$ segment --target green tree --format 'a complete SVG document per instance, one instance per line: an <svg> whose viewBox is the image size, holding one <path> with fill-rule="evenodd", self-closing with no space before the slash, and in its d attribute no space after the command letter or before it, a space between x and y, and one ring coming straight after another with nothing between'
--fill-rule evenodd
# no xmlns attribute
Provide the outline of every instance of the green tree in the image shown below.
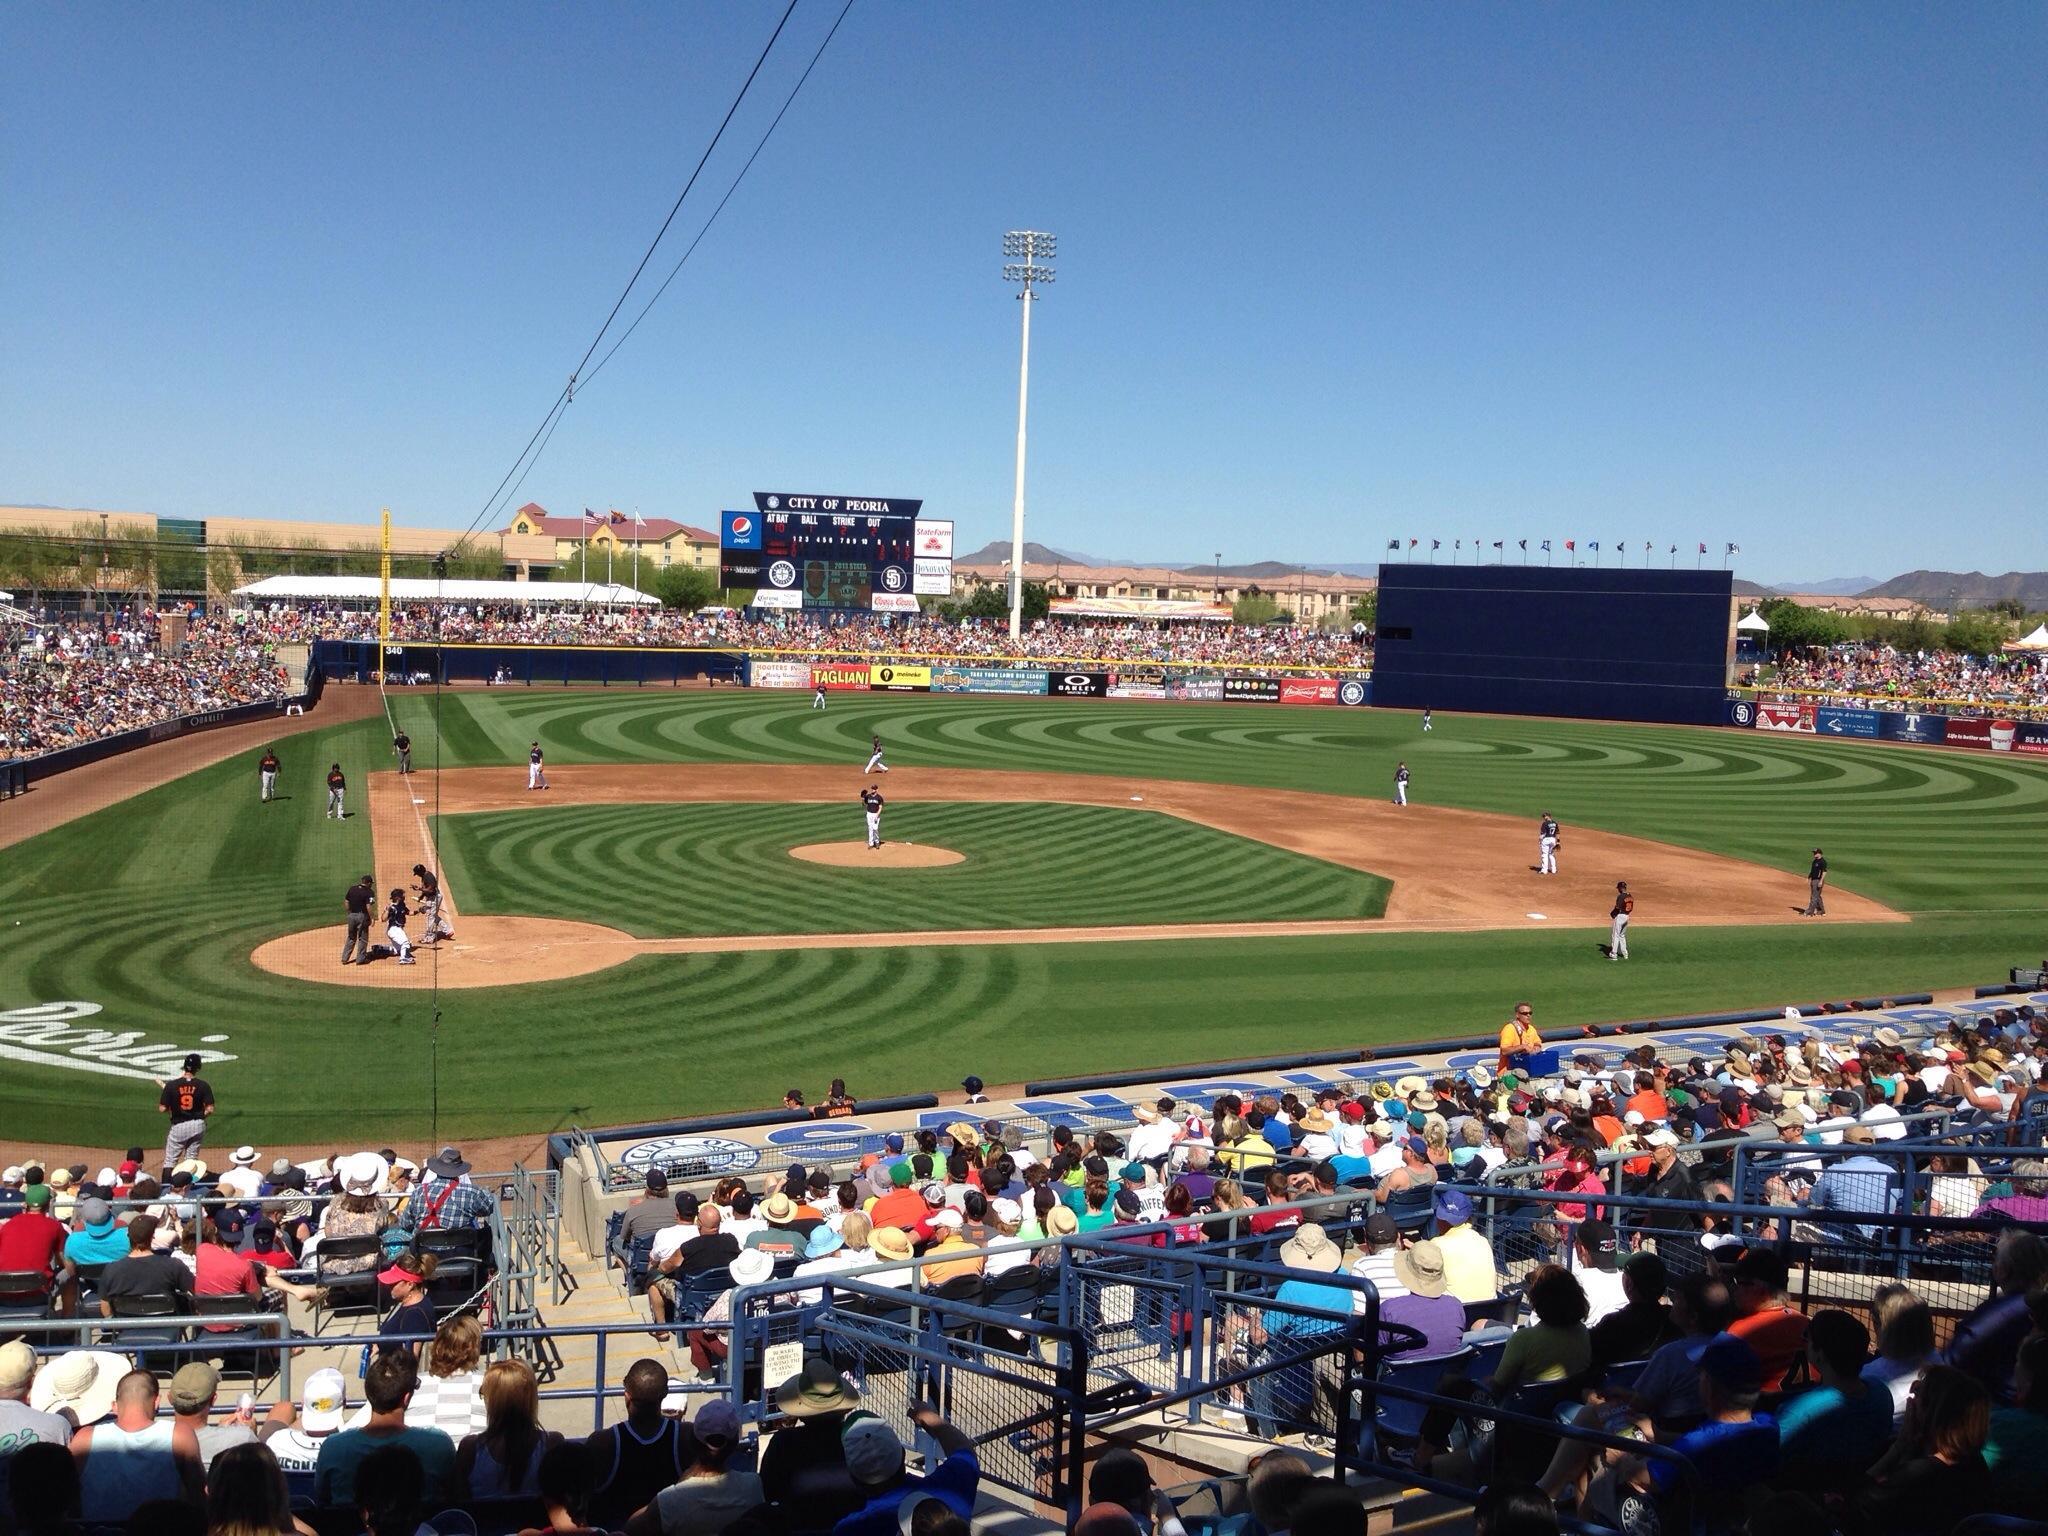
<svg viewBox="0 0 2048 1536"><path fill-rule="evenodd" d="M1361 594L1351 602L1349 615L1350 619L1353 623L1363 623L1369 632L1376 630L1377 618L1377 591Z"/></svg>
<svg viewBox="0 0 2048 1536"><path fill-rule="evenodd" d="M1272 596L1261 593L1255 586L1249 588L1233 602L1232 619L1239 624L1256 625L1274 622L1279 611L1279 605Z"/></svg>
<svg viewBox="0 0 2048 1536"><path fill-rule="evenodd" d="M1943 642L1947 648L1973 655L1994 655L2011 635L2006 621L1989 613L1964 611L1960 613L1943 628Z"/></svg>
<svg viewBox="0 0 2048 1536"><path fill-rule="evenodd" d="M650 592L667 608L688 612L693 612L711 603L717 594L716 578L709 570L701 567L672 565L659 569L647 585Z"/></svg>
<svg viewBox="0 0 2048 1536"><path fill-rule="evenodd" d="M1988 605L1988 613L2013 621L2023 621L2028 615L2024 602L2016 596L1999 599Z"/></svg>

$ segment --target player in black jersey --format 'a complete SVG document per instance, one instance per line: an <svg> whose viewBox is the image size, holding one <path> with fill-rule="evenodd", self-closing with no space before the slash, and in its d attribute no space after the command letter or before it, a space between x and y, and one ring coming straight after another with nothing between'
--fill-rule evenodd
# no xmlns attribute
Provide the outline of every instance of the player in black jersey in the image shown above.
<svg viewBox="0 0 2048 1536"><path fill-rule="evenodd" d="M867 846L871 849L881 847L880 817L885 801L876 786L871 784L862 793L860 798L865 810L867 833Z"/></svg>

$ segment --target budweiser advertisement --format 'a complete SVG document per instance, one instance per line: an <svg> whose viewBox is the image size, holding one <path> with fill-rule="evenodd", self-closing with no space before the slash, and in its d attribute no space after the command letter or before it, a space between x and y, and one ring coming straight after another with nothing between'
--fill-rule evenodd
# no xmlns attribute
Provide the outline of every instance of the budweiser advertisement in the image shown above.
<svg viewBox="0 0 2048 1536"><path fill-rule="evenodd" d="M1338 682L1334 679L1285 679L1280 683L1279 702L1286 704L1335 704L1338 700Z"/></svg>

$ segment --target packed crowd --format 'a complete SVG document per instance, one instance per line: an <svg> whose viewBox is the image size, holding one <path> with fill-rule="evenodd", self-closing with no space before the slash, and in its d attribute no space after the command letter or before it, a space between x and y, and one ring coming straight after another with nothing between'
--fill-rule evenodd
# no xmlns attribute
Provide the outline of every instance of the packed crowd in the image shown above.
<svg viewBox="0 0 2048 1536"><path fill-rule="evenodd" d="M1559 1509L1615 1525L1675 1491L1684 1458L1713 1499L1703 1530L1945 1536L1962 1514L2039 1508L2048 1483L2048 1239L2048 1168L2030 1131L2048 1109L2048 1020L2023 1005L1910 1042L1889 1026L1841 1044L1768 1032L1730 1043L1718 1058L1546 1053L1529 1005L1517 1005L1493 1066L1194 1103L1162 1096L1117 1130L1056 1129L1035 1147L1014 1122L976 1117L893 1136L855 1162L675 1190L657 1167L608 1239L646 1294L659 1340L676 1331L702 1381L719 1380L744 1290L785 1278L799 1306L833 1275L966 1301L1057 1274L1079 1233L1156 1247L1251 1241L1287 1278L1219 1323L1227 1370L1212 1416L1270 1442L1293 1436L1304 1412L1261 1361L1365 1309L1368 1281L1394 1362L1445 1363L1438 1405L1398 1454L1417 1475L1478 1488L1491 1532L1554 1531ZM221 1402L219 1372L193 1349L166 1378L111 1348L0 1349L0 1476L24 1532L206 1509L212 1522L130 1528L288 1533L287 1473L376 1532L415 1532L423 1511L507 1494L540 1499L556 1531L964 1536L981 1473L968 1440L934 1413L917 1420L939 1449L921 1478L906 1471L904 1440L823 1357L779 1388L780 1430L751 1470L730 1405L714 1398L693 1415L661 1360L638 1360L624 1375L625 1423L578 1442L543 1429L532 1368L488 1353L473 1305L436 1300L427 1232L487 1226L495 1204L454 1147L415 1162L383 1149L296 1162L240 1146L212 1170L174 1109L168 1168L151 1171L139 1146L109 1164L0 1170L0 1275L34 1278L57 1314L115 1316L150 1296L226 1297L255 1310L363 1275L387 1304L356 1384L326 1369L265 1415ZM1990 1294L1967 1305L1892 1280L1826 1306L1796 1301L1781 1239L1847 1246L1905 1205L1900 1165L1878 1155L1932 1111L2002 1130L1982 1152L1960 1148L1917 1193L1921 1214L1974 1218L1996 1243ZM1256 1530L1350 1532L1361 1515L1289 1449L1264 1458L1250 1488ZM1105 1459L1090 1479L1087 1536L1173 1536L1180 1517L1138 1469ZM1641 1443L1632 1454L1492 1423L1485 1402L1522 1403ZM1783 1213L1741 1241L1725 1213L1740 1200ZM189 1066L164 1092L196 1115L212 1097ZM811 1113L832 1119L858 1107L838 1082ZM1737 1146L1772 1154L1737 1188ZM1479 1380L1465 1351L1492 1343Z"/></svg>
<svg viewBox="0 0 2048 1536"><path fill-rule="evenodd" d="M230 623L193 616L181 649L172 656L161 651L157 613L144 610L99 618L8 624L0 638L0 758L36 756L173 719L241 704L286 697L289 681L267 644Z"/></svg>
<svg viewBox="0 0 2048 1536"><path fill-rule="evenodd" d="M2039 658L1991 658L1948 652L1900 652L1888 646L1845 646L1786 658L1777 669L1776 687L1798 692L1899 700L1938 700L1993 706L2048 707L2048 669Z"/></svg>
<svg viewBox="0 0 2048 1536"><path fill-rule="evenodd" d="M583 609L500 605L403 606L393 610L393 637L399 641L498 642L510 644L600 644L726 648L813 657L855 656L880 660L957 659L975 661L1014 658L1064 664L1096 660L1166 666L1369 667L1371 649L1345 633L1280 625L1093 623L1043 619L1013 642L1001 620L948 621L934 616L878 616L835 623L798 614L749 617L728 609L685 613L659 608ZM338 607L273 605L235 613L230 621L266 640L375 639L376 613Z"/></svg>

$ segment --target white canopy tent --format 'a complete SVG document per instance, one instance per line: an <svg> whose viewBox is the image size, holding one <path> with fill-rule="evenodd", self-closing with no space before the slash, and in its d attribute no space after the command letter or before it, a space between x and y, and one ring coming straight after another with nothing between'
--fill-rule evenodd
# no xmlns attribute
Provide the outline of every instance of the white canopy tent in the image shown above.
<svg viewBox="0 0 2048 1536"><path fill-rule="evenodd" d="M393 603L440 602L463 605L507 603L539 607L592 606L659 607L660 599L624 585L600 583L394 578L389 585ZM234 589L235 606L249 607L276 602L376 603L380 598L380 578L368 576L308 576L274 575Z"/></svg>
<svg viewBox="0 0 2048 1536"><path fill-rule="evenodd" d="M2034 654L2048 655L2048 623L2043 623L2028 634L2016 640L2006 643L2003 648L2007 653Z"/></svg>
<svg viewBox="0 0 2048 1536"><path fill-rule="evenodd" d="M1738 632L1761 633L1768 633L1771 627L1758 611L1753 610L1737 621L1735 627Z"/></svg>

